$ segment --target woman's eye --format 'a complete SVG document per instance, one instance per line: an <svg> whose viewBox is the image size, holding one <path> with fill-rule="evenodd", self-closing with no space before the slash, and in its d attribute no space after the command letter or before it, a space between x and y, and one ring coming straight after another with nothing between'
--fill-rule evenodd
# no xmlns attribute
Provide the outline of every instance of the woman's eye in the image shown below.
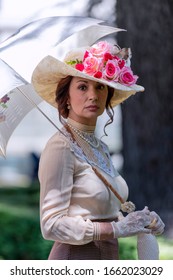
<svg viewBox="0 0 173 280"><path fill-rule="evenodd" d="M97 89L102 90L106 89L105 88L105 85L101 84L100 83L97 87Z"/></svg>
<svg viewBox="0 0 173 280"><path fill-rule="evenodd" d="M86 85L79 85L79 87L78 88L83 91L84 91L88 88L87 87Z"/></svg>

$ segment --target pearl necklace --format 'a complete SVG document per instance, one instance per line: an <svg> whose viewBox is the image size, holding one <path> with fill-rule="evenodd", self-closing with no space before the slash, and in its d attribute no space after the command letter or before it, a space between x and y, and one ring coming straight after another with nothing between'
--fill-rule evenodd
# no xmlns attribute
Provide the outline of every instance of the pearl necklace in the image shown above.
<svg viewBox="0 0 173 280"><path fill-rule="evenodd" d="M100 144L98 140L95 136L94 134L90 134L90 139L92 136L92 139L91 140L85 136L80 131L71 125L72 124L67 123L68 126L80 137L86 142L90 145L95 148L98 148ZM88 137L89 137L88 133L85 133ZM94 141L95 143L92 142Z"/></svg>

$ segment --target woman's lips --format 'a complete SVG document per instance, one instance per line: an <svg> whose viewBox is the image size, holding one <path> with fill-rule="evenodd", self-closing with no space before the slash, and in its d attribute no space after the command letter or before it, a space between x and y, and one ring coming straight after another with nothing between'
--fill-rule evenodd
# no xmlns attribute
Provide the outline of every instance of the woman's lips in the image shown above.
<svg viewBox="0 0 173 280"><path fill-rule="evenodd" d="M89 105L91 106L87 106L86 108L91 111L96 111L100 108L96 105Z"/></svg>

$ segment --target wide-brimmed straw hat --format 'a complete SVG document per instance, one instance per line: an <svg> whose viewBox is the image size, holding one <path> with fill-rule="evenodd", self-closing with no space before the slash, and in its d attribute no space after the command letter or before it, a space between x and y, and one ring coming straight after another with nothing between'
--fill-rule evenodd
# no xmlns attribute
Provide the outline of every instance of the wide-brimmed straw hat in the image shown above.
<svg viewBox="0 0 173 280"><path fill-rule="evenodd" d="M68 52L63 61L49 55L42 59L35 69L32 76L32 83L37 93L46 101L55 107L57 107L55 100L55 93L60 80L68 76L73 76L91 80L107 85L114 89L114 94L111 100L111 104L113 107L119 104L129 97L137 92L144 91L144 88L136 83L138 76L134 75L130 66L130 49L120 49L120 47L107 42L108 41L101 41L91 46L84 47L72 50Z"/></svg>

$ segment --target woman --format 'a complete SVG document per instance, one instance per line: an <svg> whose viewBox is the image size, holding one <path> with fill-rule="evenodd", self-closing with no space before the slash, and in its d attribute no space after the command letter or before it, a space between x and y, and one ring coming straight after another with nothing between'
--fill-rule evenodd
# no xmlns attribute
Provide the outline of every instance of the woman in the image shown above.
<svg viewBox="0 0 173 280"><path fill-rule="evenodd" d="M58 108L60 119L63 125L61 132L57 132L48 142L41 156L39 170L39 177L41 188L40 202L41 220L41 227L44 238L55 241L48 259L118 259L118 238L136 235L149 237L147 244L155 244L154 235L163 233L164 225L159 216L154 212L150 212L147 207L140 211L135 211L122 218L121 210L124 209L130 212L129 208L133 207L132 203L124 203L128 196L128 188L126 183L114 168L107 146L96 137L94 133L98 117L106 110L110 118L109 124L113 121L113 113L112 106L119 104L133 94L144 89L136 83L138 77L134 75L129 65L129 56L116 45L114 46L104 40L92 46L84 49L71 50L66 56L63 62L50 56L43 59L36 68L33 74L32 82L37 92L48 102Z"/></svg>

